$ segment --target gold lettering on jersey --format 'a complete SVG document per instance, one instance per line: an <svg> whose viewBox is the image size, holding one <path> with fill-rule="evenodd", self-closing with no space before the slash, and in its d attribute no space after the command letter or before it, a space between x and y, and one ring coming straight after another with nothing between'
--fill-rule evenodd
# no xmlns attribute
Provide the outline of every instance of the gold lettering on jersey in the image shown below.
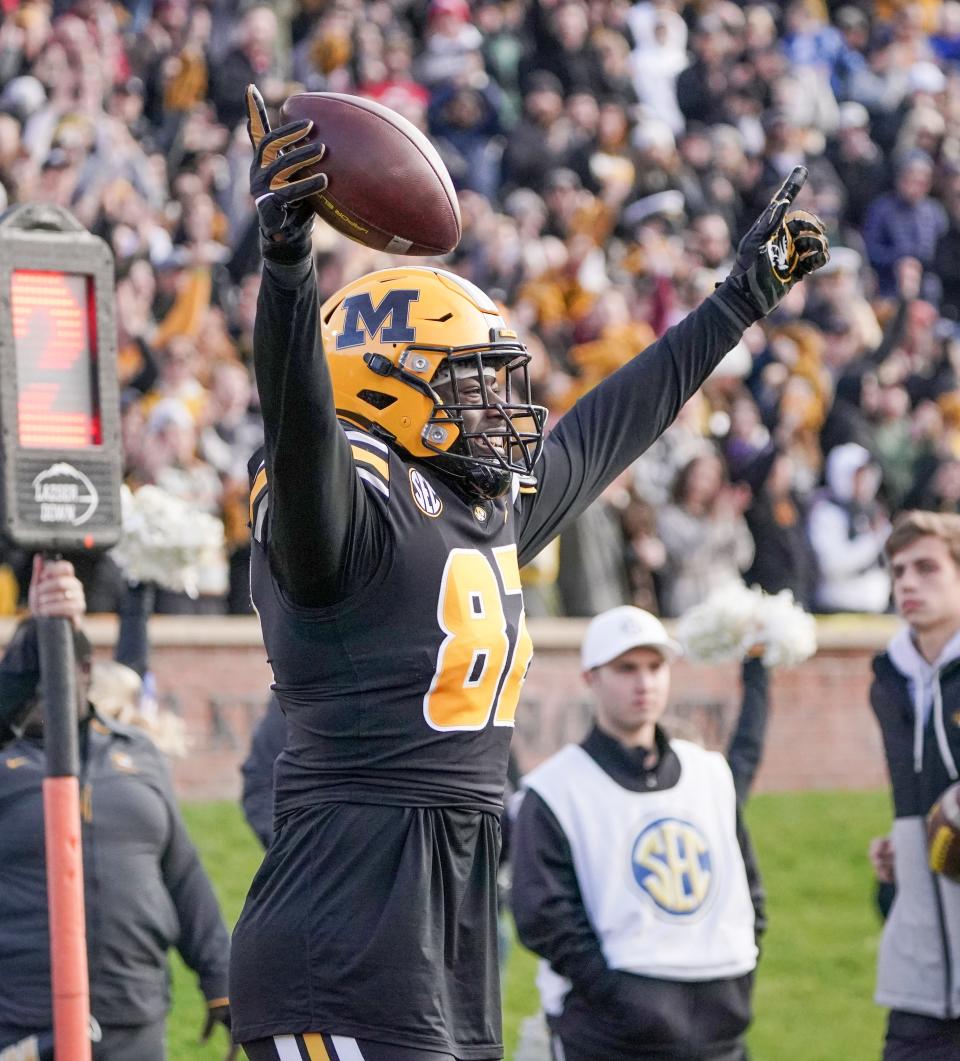
<svg viewBox="0 0 960 1061"><path fill-rule="evenodd" d="M17 756L6 760L6 764L9 769L16 769L24 765L28 762L27 758L22 756Z"/></svg>
<svg viewBox="0 0 960 1061"><path fill-rule="evenodd" d="M521 608L512 663L505 679L493 724L513 726L515 714L522 687L527 675L534 651L533 643L527 628L521 596L520 601ZM522 583L519 568L516 544L493 548L494 557L506 595L522 595Z"/></svg>
<svg viewBox="0 0 960 1061"><path fill-rule="evenodd" d="M409 479L413 498L419 510L425 515L432 518L438 517L443 509L443 502L432 486L421 472L412 467L409 471Z"/></svg>
<svg viewBox="0 0 960 1061"><path fill-rule="evenodd" d="M654 821L642 831L633 846L632 868L635 881L661 910L669 914L683 916L692 914L699 910L709 895L713 879L712 859L708 844L701 831L692 822L671 818Z"/></svg>
<svg viewBox="0 0 960 1061"><path fill-rule="evenodd" d="M424 701L424 716L431 728L438 730L478 730L487 725L495 703L501 677L510 655L511 646L497 577L489 561L477 550L453 549L448 556L443 575L437 615L439 625L445 636L439 650L435 675Z"/></svg>
<svg viewBox="0 0 960 1061"><path fill-rule="evenodd" d="M504 600L522 591L515 544L493 549L496 569L478 549L452 549L443 572L437 612L438 623L445 636L439 650L435 675L424 701L424 717L431 728L441 731L483 729L493 712L493 726L513 726L520 690L534 649L525 625L521 598L519 622L512 645Z"/></svg>

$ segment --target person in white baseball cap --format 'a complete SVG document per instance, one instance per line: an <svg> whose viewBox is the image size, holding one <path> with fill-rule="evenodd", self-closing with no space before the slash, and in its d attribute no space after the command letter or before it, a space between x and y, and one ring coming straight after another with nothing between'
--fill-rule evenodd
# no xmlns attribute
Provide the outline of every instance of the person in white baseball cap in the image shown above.
<svg viewBox="0 0 960 1061"><path fill-rule="evenodd" d="M597 729L628 747L649 749L651 760L656 758L656 727L667 706L670 688L670 663L683 653L681 646L669 636L661 621L650 613L634 606L622 606L600 613L589 624L581 648L581 662L585 680L594 696Z"/></svg>
<svg viewBox="0 0 960 1061"><path fill-rule="evenodd" d="M696 1058L700 1061L745 1061L758 935L765 925L763 893L749 841L739 816L733 776L724 756L683 740L671 739L660 724L669 700L672 663L682 652L655 615L625 605L600 613L588 626L580 651L584 677L593 695L596 723L580 745L568 745L525 776L511 843L513 913L520 941L543 959L537 981L551 1034L552 1056L570 1061L647 1061L668 1057Z"/></svg>

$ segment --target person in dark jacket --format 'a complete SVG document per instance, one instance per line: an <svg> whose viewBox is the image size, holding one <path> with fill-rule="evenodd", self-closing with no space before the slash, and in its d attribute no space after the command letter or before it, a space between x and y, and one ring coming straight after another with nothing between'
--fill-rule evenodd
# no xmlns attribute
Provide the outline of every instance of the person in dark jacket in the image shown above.
<svg viewBox="0 0 960 1061"><path fill-rule="evenodd" d="M93 651L87 638L75 627L81 766L80 780L86 921L94 1061L164 1061L165 1022L170 1003L167 951L174 945L196 975L209 1007L204 1039L219 1022L230 1027L227 991L229 939L213 890L190 840L176 803L168 768L151 740L140 730L106 721L86 700ZM42 787L46 764L36 621L29 619L19 626L0 664L0 691L4 735L0 740L0 994L0 1056L52 1058L52 1017ZM29 596L34 615L78 618L83 609L83 590L68 561L36 562Z"/></svg>
<svg viewBox="0 0 960 1061"><path fill-rule="evenodd" d="M541 71L550 72L561 84L564 97L579 92L588 92L596 98L613 93L604 71L602 57L595 46L587 8L574 4L560 4L551 8L543 5L544 20L539 27L534 54L528 59L521 61L520 74L524 90L529 91L530 81Z"/></svg>
<svg viewBox="0 0 960 1061"><path fill-rule="evenodd" d="M952 1061L960 1055L960 889L934 872L928 863L925 816L944 790L960 777L960 515L915 511L902 514L895 522L886 546L896 608L906 625L874 661L871 703L881 730L892 789L895 818L891 835L872 841L870 855L880 883L897 885L879 950L876 1002L890 1008L883 1061L901 1061L921 1057L926 1061Z"/></svg>
<svg viewBox="0 0 960 1061"><path fill-rule="evenodd" d="M729 118L726 108L726 95L730 81L732 64L730 50L730 38L720 18L714 14L708 14L698 20L694 28L691 44L694 61L678 75L676 82L677 103L686 121L712 125L726 122Z"/></svg>
<svg viewBox="0 0 960 1061"><path fill-rule="evenodd" d="M499 186L501 145L499 139L501 129L499 117L500 92L492 82L482 87L445 85L437 89L431 100L428 115L430 133L458 189L469 189L494 201Z"/></svg>
<svg viewBox="0 0 960 1061"><path fill-rule="evenodd" d="M751 1019L751 995L760 934L765 924L763 891L747 833L740 819L733 775L723 755L668 736L659 723L668 703L671 663L680 649L651 613L627 606L601 613L590 623L582 647L582 665L597 706L595 726L579 746L569 745L527 775L513 835L513 911L520 940L542 958L538 984L553 1039L554 1056L569 1061L676 1059L740 1061L746 1057L743 1035Z"/></svg>
<svg viewBox="0 0 960 1061"><path fill-rule="evenodd" d="M503 192L519 187L529 188L542 193L549 174L566 163L568 145L565 139L560 144L553 128L564 109L562 84L554 74L541 70L531 74L525 88L523 117L512 131L506 145L502 160Z"/></svg>
<svg viewBox="0 0 960 1061"><path fill-rule="evenodd" d="M873 201L866 213L863 234L871 263L876 273L880 296L894 296L897 288L895 263L906 257L918 259L926 270L921 287L921 296L935 303L939 301L940 281L932 270L939 241L948 232L949 222L944 206L930 195L934 167L932 160L921 152L914 150L899 160L894 191Z"/></svg>
<svg viewBox="0 0 960 1061"><path fill-rule="evenodd" d="M804 508L792 489L793 461L789 455L771 444L752 460L733 471L732 478L750 486L751 499L744 516L755 546L753 562L744 575L744 582L774 594L788 588L798 603L807 610L812 609L817 582L817 559L806 532Z"/></svg>
<svg viewBox="0 0 960 1061"><path fill-rule="evenodd" d="M742 808L747 801L763 757L769 713L769 670L760 657L750 655L741 663L741 687L742 691L740 709L730 737L726 754L734 782L738 805Z"/></svg>
<svg viewBox="0 0 960 1061"><path fill-rule="evenodd" d="M273 836L274 782L274 765L278 756L284 749L287 733L286 721L275 694L271 694L264 714L255 728L249 753L241 767L243 782L241 802L245 819L263 846L267 849Z"/></svg>

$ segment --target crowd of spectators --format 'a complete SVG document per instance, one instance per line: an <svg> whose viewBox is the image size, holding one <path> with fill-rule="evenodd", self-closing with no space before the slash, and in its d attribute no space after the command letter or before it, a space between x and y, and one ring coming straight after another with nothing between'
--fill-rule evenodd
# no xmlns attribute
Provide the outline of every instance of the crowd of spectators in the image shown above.
<svg viewBox="0 0 960 1061"><path fill-rule="evenodd" d="M890 516L906 506L960 512L960 2L753 2L701 0L282 0L268 5L231 0L6 0L0 30L0 201L49 201L69 209L115 251L125 471L130 484L155 483L225 520L228 563L212 574L199 601L169 598L167 610L245 610L247 458L261 437L251 373L251 341L259 268L242 88L253 80L274 108L297 89L361 93L392 107L431 134L459 191L465 233L457 249L441 261L500 300L530 349L537 396L555 416L705 298L729 267L737 239L795 164L810 169L799 203L825 219L833 260L747 333L663 438L606 493L575 529L524 573L532 613L587 615L629 601L671 617L728 577L792 592L816 610L886 610L889 593L881 552ZM316 226L315 250L322 295L391 260ZM82 566L91 610L115 610L123 582L108 560Z"/></svg>

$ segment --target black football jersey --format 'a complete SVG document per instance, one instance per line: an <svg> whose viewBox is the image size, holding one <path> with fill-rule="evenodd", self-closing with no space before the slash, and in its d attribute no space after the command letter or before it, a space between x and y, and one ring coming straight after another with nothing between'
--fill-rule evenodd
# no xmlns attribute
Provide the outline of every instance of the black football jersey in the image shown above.
<svg viewBox="0 0 960 1061"><path fill-rule="evenodd" d="M524 617L516 538L521 485L518 479L510 496L494 502L467 502L424 462L406 462L370 433L343 423L358 480L387 530L380 559L368 582L343 601L320 609L292 606L273 576L268 557L270 478L265 466L256 470L251 513L253 532L251 586L276 684L275 690L288 719L288 744L276 767L276 812L279 816L308 803L342 800L419 805L458 805L501 810L509 742L521 688L533 652Z"/></svg>

